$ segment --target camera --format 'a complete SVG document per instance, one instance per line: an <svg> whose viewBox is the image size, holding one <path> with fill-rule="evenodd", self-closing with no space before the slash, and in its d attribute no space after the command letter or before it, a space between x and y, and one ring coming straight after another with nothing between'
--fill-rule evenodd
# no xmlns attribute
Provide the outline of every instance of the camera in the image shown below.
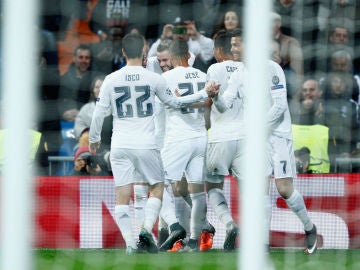
<svg viewBox="0 0 360 270"><path fill-rule="evenodd" d="M296 169L298 173L302 173L303 171L303 163L302 163L298 161L296 163Z"/></svg>
<svg viewBox="0 0 360 270"><path fill-rule="evenodd" d="M98 157L94 155L90 155L85 158L86 165L87 165L91 168L95 169L98 164L99 164Z"/></svg>

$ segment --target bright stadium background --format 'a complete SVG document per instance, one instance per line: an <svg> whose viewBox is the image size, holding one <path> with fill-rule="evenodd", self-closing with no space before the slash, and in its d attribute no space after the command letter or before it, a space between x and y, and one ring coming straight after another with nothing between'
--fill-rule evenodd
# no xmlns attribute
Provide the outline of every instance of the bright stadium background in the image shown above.
<svg viewBox="0 0 360 270"><path fill-rule="evenodd" d="M124 242L113 218L115 199L112 180L108 176L103 178L59 176L38 176L33 168L29 166L29 156L23 153L30 153L33 147L28 130L33 129L37 111L37 74L39 43L36 33L36 26L41 16L41 1L32 0L20 1L2 0L1 5L1 122L1 129L8 131L0 141L2 167L1 190L1 224L0 269L212 269L360 269L360 229L360 178L358 173L341 173L301 175L294 181L296 188L303 194L310 216L319 229L319 249L315 255L306 257L303 253L304 236L302 225L294 214L288 209L271 181L270 190L272 209L271 236L271 250L268 257L265 252L263 222L263 191L265 186L262 180L262 171L264 123L261 93L252 90L252 108L247 119L251 139L247 145L247 161L244 168L247 181L242 182L241 193L236 182L232 177L226 179L224 191L233 215L238 219L241 228L238 253L225 253L221 251L226 232L224 227L216 218L211 206L208 207L208 218L217 230L214 240L214 250L203 254L166 254L125 256ZM224 3L222 8L235 7L241 9L247 47L245 58L250 71L252 89L265 89L264 80L258 79L266 77L265 63L269 53L271 24L270 19L271 1L256 0L240 1L214 1ZM294 28L294 35L303 45L304 61L307 72L321 73L322 62L321 57L332 18L330 5L338 0L295 0L300 7L294 17L286 18ZM72 51L80 42L97 42L96 38L88 27L89 15L97 0L65 0L74 3L75 10L66 29L63 40L58 41L60 72L68 66ZM350 45L353 49L355 60L359 58L360 1L344 0L347 5L354 5L351 14L345 14L344 19L350 30ZM195 18L201 20L202 13L192 9L196 3L211 1L148 1L148 10L161 10L162 5L167 4L176 10L180 9L181 2ZM134 223L133 229L136 236L139 229ZM153 36L148 39L150 44L155 40ZM359 63L355 61L356 69L360 70ZM162 34L159 26L157 34Z"/></svg>

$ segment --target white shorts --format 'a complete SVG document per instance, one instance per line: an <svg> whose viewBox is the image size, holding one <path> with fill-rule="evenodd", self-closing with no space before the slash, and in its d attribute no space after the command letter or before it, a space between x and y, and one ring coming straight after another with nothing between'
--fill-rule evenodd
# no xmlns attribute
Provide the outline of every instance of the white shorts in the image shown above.
<svg viewBox="0 0 360 270"><path fill-rule="evenodd" d="M281 138L277 136L271 135L268 140L267 146L268 148L268 158L267 173L269 176L273 175L275 179L288 178L296 178L296 163L293 149L293 145L292 140Z"/></svg>
<svg viewBox="0 0 360 270"><path fill-rule="evenodd" d="M240 167L244 157L243 146L243 140L232 140L232 141L209 143L207 147L206 162L206 166L208 174L213 176L218 175L225 176L230 174L230 168L234 177L240 178ZM215 179L217 178L208 176L207 182L214 182L218 183L220 181Z"/></svg>
<svg viewBox="0 0 360 270"><path fill-rule="evenodd" d="M156 149L133 149L115 148L111 148L110 160L115 183L115 186L122 186L134 183L135 182L139 182L139 177L141 178L143 183L148 183L149 185L153 185L160 182L164 182L164 175L163 164L160 155L160 151Z"/></svg>
<svg viewBox="0 0 360 270"><path fill-rule="evenodd" d="M205 156L206 152L207 137L197 137L199 138L194 138L177 142L165 144L162 150L161 155L164 163L165 173L165 179L172 181L180 181L184 173L185 173L186 178L189 183L204 183Z"/></svg>

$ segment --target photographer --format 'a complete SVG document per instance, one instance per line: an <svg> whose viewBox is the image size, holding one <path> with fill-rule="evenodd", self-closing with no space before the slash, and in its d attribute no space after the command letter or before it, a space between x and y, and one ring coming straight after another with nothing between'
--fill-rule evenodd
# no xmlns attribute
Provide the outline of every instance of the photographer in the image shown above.
<svg viewBox="0 0 360 270"><path fill-rule="evenodd" d="M101 157L96 155L92 155L89 150L89 146L81 146L83 147L79 147L75 154L74 159L74 167L72 175L86 175L90 176L95 175L108 175L107 170L102 168L103 167L101 163Z"/></svg>
<svg viewBox="0 0 360 270"><path fill-rule="evenodd" d="M301 147L303 148L294 151L294 153L296 161L296 169L298 174L302 174L305 173L310 174L308 173L313 173L313 171L309 169L310 163L310 149L307 147Z"/></svg>

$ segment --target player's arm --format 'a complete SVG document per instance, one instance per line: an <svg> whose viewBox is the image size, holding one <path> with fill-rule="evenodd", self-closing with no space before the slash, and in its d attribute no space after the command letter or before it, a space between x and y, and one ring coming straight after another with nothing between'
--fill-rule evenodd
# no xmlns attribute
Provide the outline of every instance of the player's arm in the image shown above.
<svg viewBox="0 0 360 270"><path fill-rule="evenodd" d="M101 132L105 116L109 114L108 113L110 108L110 93L109 95L107 89L107 85L108 83L106 79L105 79L102 86L101 87L99 95L99 100L97 101L95 109L93 114L89 133L90 150L94 155L100 146L101 140Z"/></svg>
<svg viewBox="0 0 360 270"><path fill-rule="evenodd" d="M269 110L267 114L268 123L268 127L271 129L280 122L282 121L284 113L288 107L287 98L287 94L286 81L284 73L280 66L276 65L275 69L271 70L270 76L271 80L270 87L270 92L272 100L272 105Z"/></svg>
<svg viewBox="0 0 360 270"><path fill-rule="evenodd" d="M183 108L195 103L199 102L204 101L209 97L208 93L205 88L191 95L184 96L178 97L172 94L171 90L167 87L165 79L162 79L156 90L156 93L160 100L165 104L173 108ZM218 91L215 88L214 92Z"/></svg>
<svg viewBox="0 0 360 270"><path fill-rule="evenodd" d="M213 98L213 102L218 111L222 113L231 108L234 102L237 98L240 98L240 92L242 85L242 81L239 72L234 72L231 76L229 80L227 88L222 95L218 95Z"/></svg>

